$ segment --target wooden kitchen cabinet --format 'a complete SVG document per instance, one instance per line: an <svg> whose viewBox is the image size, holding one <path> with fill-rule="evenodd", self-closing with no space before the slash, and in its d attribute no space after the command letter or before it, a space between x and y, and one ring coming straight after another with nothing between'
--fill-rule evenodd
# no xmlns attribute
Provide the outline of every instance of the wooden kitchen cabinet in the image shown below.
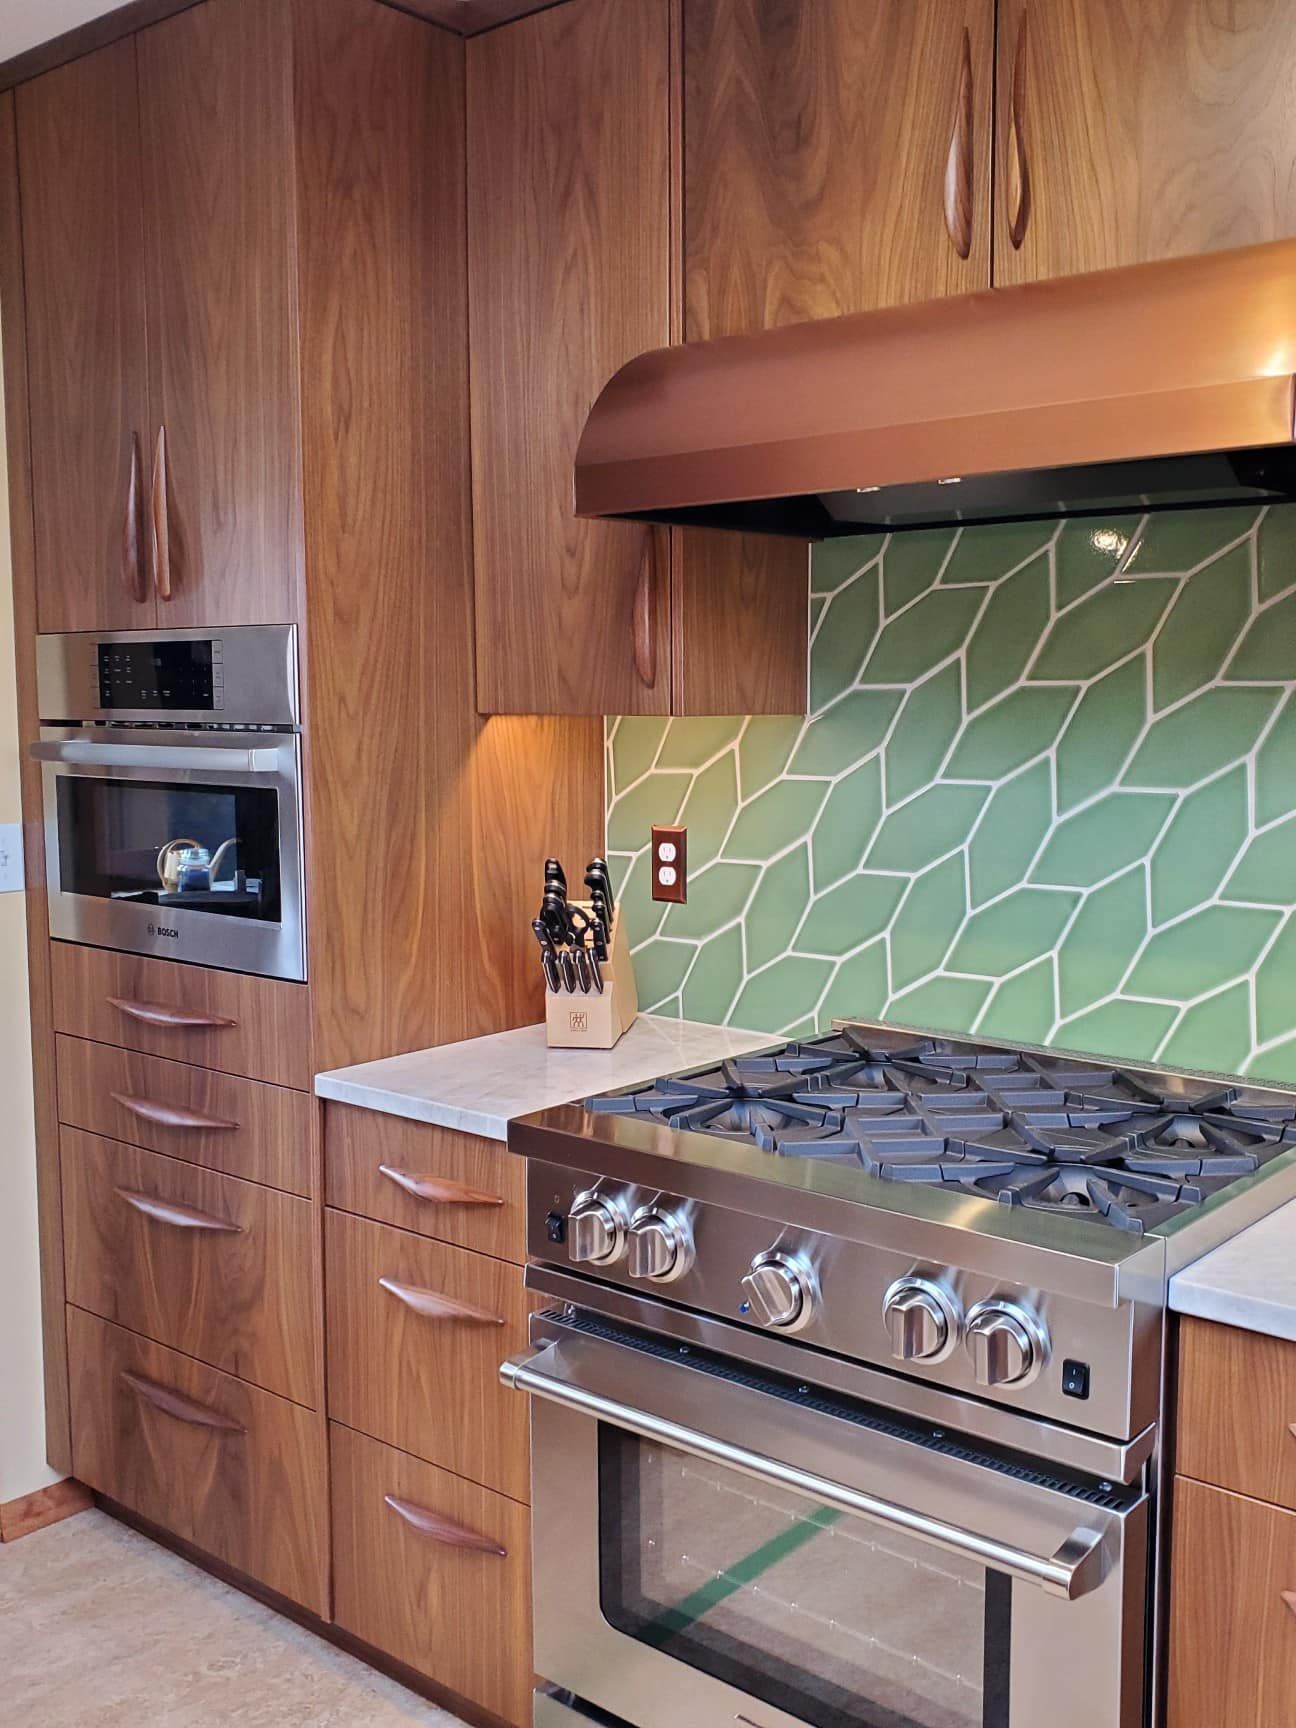
<svg viewBox="0 0 1296 1728"><path fill-rule="evenodd" d="M1251 0L1244 6L1193 0L999 0L996 143L995 282L1007 284L1258 243L1296 234L1296 13L1286 0Z"/></svg>
<svg viewBox="0 0 1296 1728"><path fill-rule="evenodd" d="M1180 1322L1180 1382L1176 1469L1180 1474L1296 1511L1296 1343L1206 1321L1185 1319Z"/></svg>

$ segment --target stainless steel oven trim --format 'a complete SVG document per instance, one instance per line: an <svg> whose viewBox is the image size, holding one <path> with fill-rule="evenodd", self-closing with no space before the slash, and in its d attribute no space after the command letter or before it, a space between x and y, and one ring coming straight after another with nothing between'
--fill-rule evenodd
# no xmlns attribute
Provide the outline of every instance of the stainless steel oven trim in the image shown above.
<svg viewBox="0 0 1296 1728"><path fill-rule="evenodd" d="M301 737L296 733L257 733L255 743L235 744L228 733L141 728L126 734L110 728L44 728L33 752L42 762L46 864L50 936L56 939L291 981L306 980L304 853L301 799ZM69 774L105 779L153 779L163 773L186 785L269 784L278 795L281 919L275 924L177 908L160 909L62 891L57 819L57 781Z"/></svg>

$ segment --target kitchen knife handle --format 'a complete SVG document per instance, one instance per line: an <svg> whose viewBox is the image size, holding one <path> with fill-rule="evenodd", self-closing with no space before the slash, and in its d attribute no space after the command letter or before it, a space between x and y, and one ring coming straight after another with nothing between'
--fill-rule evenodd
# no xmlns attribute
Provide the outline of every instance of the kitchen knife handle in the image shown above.
<svg viewBox="0 0 1296 1728"><path fill-rule="evenodd" d="M973 138L975 98L970 29L964 26L954 121L947 159L945 181L945 220L948 233L959 258L966 261L972 249L974 179Z"/></svg>
<svg viewBox="0 0 1296 1728"><path fill-rule="evenodd" d="M1011 211L1009 237L1014 250L1020 250L1025 240L1032 208L1031 176L1024 132L1025 118L1028 40L1028 11L1023 7L1016 42L1010 90L1009 118L1011 151L1008 166L1009 194Z"/></svg>
<svg viewBox="0 0 1296 1728"><path fill-rule="evenodd" d="M641 682L650 689L656 687L657 665L654 620L658 530L651 525L647 530L633 605L633 653L635 670Z"/></svg>

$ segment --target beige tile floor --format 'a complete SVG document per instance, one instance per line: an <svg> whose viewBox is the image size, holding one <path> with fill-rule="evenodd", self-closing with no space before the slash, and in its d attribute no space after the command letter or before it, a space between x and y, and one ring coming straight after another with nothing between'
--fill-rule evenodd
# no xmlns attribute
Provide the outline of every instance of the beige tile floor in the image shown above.
<svg viewBox="0 0 1296 1728"><path fill-rule="evenodd" d="M461 1728L455 1719L284 1619L95 1510L0 1547L0 1722L18 1728L206 1728L229 1724L248 1728Z"/></svg>

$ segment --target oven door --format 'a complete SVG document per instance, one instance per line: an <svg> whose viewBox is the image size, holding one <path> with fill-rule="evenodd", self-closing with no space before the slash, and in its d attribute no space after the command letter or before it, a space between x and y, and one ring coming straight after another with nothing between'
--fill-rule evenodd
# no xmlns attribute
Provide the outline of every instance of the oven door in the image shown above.
<svg viewBox="0 0 1296 1728"><path fill-rule="evenodd" d="M220 968L295 980L305 979L299 738L295 733L103 727L79 729L45 728L32 752L42 761L50 936ZM213 875L200 867L180 883L163 884L158 860L172 842L187 842L216 867Z"/></svg>
<svg viewBox="0 0 1296 1728"><path fill-rule="evenodd" d="M904 1418L585 1317L543 1316L536 1329L554 1340L504 1366L505 1381L532 1395L535 1668L556 1687L640 1728L1053 1728L1138 1728L1144 1719L1148 1504L1142 1490L1087 1482Z"/></svg>

